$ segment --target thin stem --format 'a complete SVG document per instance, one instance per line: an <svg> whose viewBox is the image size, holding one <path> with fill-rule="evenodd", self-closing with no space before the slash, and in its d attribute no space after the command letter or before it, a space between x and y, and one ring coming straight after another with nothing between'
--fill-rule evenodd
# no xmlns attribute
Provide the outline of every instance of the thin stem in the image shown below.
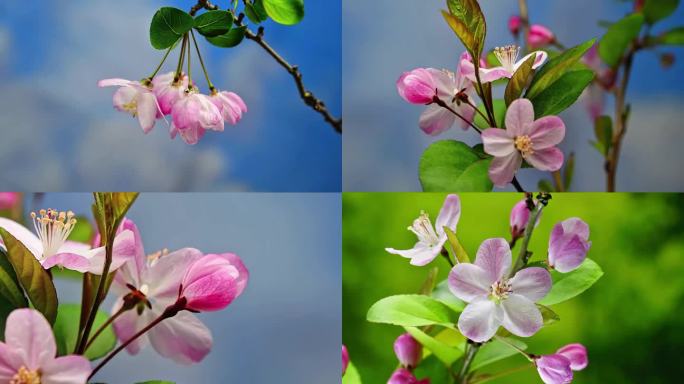
<svg viewBox="0 0 684 384"><path fill-rule="evenodd" d="M527 364L514 368L502 371L492 375L484 377L480 379L474 381L470 384L479 384L504 377L509 375L515 373L534 367L534 365Z"/></svg>
<svg viewBox="0 0 684 384"><path fill-rule="evenodd" d="M519 0L518 2L520 14L521 23L523 28L523 34L524 52L528 52L528 43L530 27L528 12L526 0Z"/></svg>
<svg viewBox="0 0 684 384"><path fill-rule="evenodd" d="M193 82L192 83L191 66L191 49L189 41L188 40L187 49L187 64L188 88L189 90L192 86ZM188 35L186 32L185 39L188 39L187 35Z"/></svg>
<svg viewBox="0 0 684 384"><path fill-rule="evenodd" d="M481 130L470 121L453 109L452 107L442 100L436 95L435 95L432 102L448 110L455 115L468 124L480 134L481 134Z"/></svg>
<svg viewBox="0 0 684 384"><path fill-rule="evenodd" d="M463 365L458 375L459 382L463 382L467 375L474 358L480 347L481 346L468 342L466 346L465 356Z"/></svg>
<svg viewBox="0 0 684 384"><path fill-rule="evenodd" d="M117 312L110 317L99 327L95 333L90 339L86 345L84 351L85 352L105 329L115 321L118 317L131 308L126 308L126 306L122 306Z"/></svg>
<svg viewBox="0 0 684 384"><path fill-rule="evenodd" d="M215 93L215 88L209 77L209 75L200 52L198 44L194 35L194 33L191 29L190 33L200 62L200 63L206 79L209 88L212 93Z"/></svg>
<svg viewBox="0 0 684 384"><path fill-rule="evenodd" d="M156 75L160 70L162 66L168 57L173 48L173 46L169 48L164 55L161 61L155 70L147 79L151 81Z"/></svg>
<svg viewBox="0 0 684 384"><path fill-rule="evenodd" d="M443 248L441 252L441 254L446 260L452 268L455 266L455 265L450 256L447 250Z"/></svg>
<svg viewBox="0 0 684 384"><path fill-rule="evenodd" d="M484 115L484 113L473 104L469 99L470 98L465 98L461 100L473 108L475 112L477 112L485 121L489 122L489 118L488 117Z"/></svg>
<svg viewBox="0 0 684 384"><path fill-rule="evenodd" d="M528 223L525 228L523 239L519 253L515 263L509 274L508 278L512 277L516 273L527 264L527 262L531 253L528 253L528 247L535 227L534 223L536 223L538 218L542 211L545 205L544 203L540 201L537 204L530 214L529 218Z"/></svg>
<svg viewBox="0 0 684 384"><path fill-rule="evenodd" d="M625 98L632 66L633 58L636 49L634 43L624 59L624 67L620 84L615 91L615 128L613 133L611 149L608 156L605 166L607 176L606 183L607 181L606 189L610 192L614 192L616 188L616 176L622 140L626 132L627 124L625 113Z"/></svg>
<svg viewBox="0 0 684 384"><path fill-rule="evenodd" d="M521 185L517 179L517 178L518 177L514 176L511 183L515 188L517 192L525 192L524 188Z"/></svg>
<svg viewBox="0 0 684 384"><path fill-rule="evenodd" d="M187 35L184 35L182 43L178 62L175 76L174 81L175 83L180 78L184 61L185 53L185 49L187 42Z"/></svg>
<svg viewBox="0 0 684 384"><path fill-rule="evenodd" d="M526 359L532 362L534 360L530 354L526 353L526 352L510 342L504 338L497 335L495 335L494 338L499 341L509 346L514 349L519 353L523 355Z"/></svg>
<svg viewBox="0 0 684 384"><path fill-rule="evenodd" d="M552 176L554 180L555 188L557 192L561 192L565 191L565 187L562 179L560 171L552 171Z"/></svg>

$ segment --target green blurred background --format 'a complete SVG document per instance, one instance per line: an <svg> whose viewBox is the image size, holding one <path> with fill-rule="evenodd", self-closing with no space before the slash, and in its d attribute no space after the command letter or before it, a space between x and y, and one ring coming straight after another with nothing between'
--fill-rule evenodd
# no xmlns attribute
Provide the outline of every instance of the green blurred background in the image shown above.
<svg viewBox="0 0 684 384"><path fill-rule="evenodd" d="M679 383L682 376L681 354L684 346L684 194L654 194L556 193L545 211L531 241L530 250L534 251L533 260L545 258L550 232L554 224L569 217L580 217L590 225L592 246L588 256L601 265L605 274L594 286L580 296L552 307L560 317L560 321L544 328L533 337L524 340L529 346L528 351L539 354L553 353L557 348L571 342L580 342L589 349L589 367L575 375L575 383ZM359 371L364 383L385 383L397 365L391 344L402 331L400 327L370 323L365 320L368 308L379 299L393 294L417 293L431 266L439 266L439 282L447 277L449 265L440 257L424 267L411 266L407 259L384 252L386 246L402 249L411 248L417 238L406 229L423 209L435 220L446 194L424 193L345 193L343 197L343 343L348 347L351 359ZM512 193L490 194L461 193L462 212L456 233L471 257L484 239L495 237L509 238L509 215L511 207L524 196ZM529 369L488 383L542 383L531 364ZM518 355L487 367L487 373L523 365L526 360Z"/></svg>

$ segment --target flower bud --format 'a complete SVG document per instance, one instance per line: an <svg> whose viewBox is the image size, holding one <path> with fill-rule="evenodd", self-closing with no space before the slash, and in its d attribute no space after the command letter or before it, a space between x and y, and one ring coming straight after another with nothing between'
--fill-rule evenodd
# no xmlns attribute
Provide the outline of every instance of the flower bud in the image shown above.
<svg viewBox="0 0 684 384"><path fill-rule="evenodd" d="M508 23L508 27L511 34L517 37L520 31L521 21L521 17L517 15L513 15L509 18Z"/></svg>
<svg viewBox="0 0 684 384"><path fill-rule="evenodd" d="M342 375L343 377L346 372L347 368L349 364L349 356L348 351L345 345L342 345Z"/></svg>
<svg viewBox="0 0 684 384"><path fill-rule="evenodd" d="M186 299L184 308L193 311L213 311L220 310L226 307L237 297L241 294L247 283L249 275L247 270L237 255L231 254L208 254L191 264L182 280L179 300Z"/></svg>
<svg viewBox="0 0 684 384"><path fill-rule="evenodd" d="M565 357L570 361L570 368L574 371L578 371L584 369L588 364L588 360L586 347L581 344L577 343L572 343L574 344L569 344L559 349L556 353Z"/></svg>
<svg viewBox="0 0 684 384"><path fill-rule="evenodd" d="M415 368L422 358L422 345L409 334L408 333L404 333L397 338L394 344L394 351L402 367L410 369Z"/></svg>
<svg viewBox="0 0 684 384"><path fill-rule="evenodd" d="M20 201L20 194L16 192L0 192L0 210L4 210L11 209Z"/></svg>
<svg viewBox="0 0 684 384"><path fill-rule="evenodd" d="M582 264L591 245L588 240L589 234L589 228L588 224L578 218L572 218L556 224L553 229L549 240L548 257L548 262L549 266L560 272L564 273L569 272L577 268Z"/></svg>
<svg viewBox="0 0 684 384"><path fill-rule="evenodd" d="M535 358L535 364L542 381L546 384L566 384L571 382L573 378L573 373L570 367L570 360L563 356L558 354L551 355L545 355Z"/></svg>
<svg viewBox="0 0 684 384"><path fill-rule="evenodd" d="M510 214L510 228L511 234L513 238L517 238L523 235L530 216L530 210L528 209L526 199L524 199L515 204Z"/></svg>
<svg viewBox="0 0 684 384"><path fill-rule="evenodd" d="M397 81L397 89L400 96L410 103L415 104L429 104L433 99L436 94L437 85L431 73L426 68L418 68L411 71L403 73Z"/></svg>
<svg viewBox="0 0 684 384"><path fill-rule="evenodd" d="M412 372L404 368L399 368L394 371L387 384L429 384L431 380L427 379L419 380L414 376Z"/></svg>
<svg viewBox="0 0 684 384"><path fill-rule="evenodd" d="M535 24L530 26L528 37L528 42L529 46L533 49L537 49L549 45L555 41L555 36L552 31L541 25Z"/></svg>

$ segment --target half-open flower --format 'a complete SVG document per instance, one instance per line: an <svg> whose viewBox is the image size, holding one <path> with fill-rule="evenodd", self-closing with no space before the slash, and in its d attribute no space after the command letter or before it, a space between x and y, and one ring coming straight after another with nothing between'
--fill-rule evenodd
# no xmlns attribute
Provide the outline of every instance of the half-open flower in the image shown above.
<svg viewBox="0 0 684 384"><path fill-rule="evenodd" d="M212 102L209 96L198 93L197 89L193 87L188 93L176 101L172 109L172 117L171 136L173 139L178 132L187 144L196 144L204 134L206 130L224 131L224 121L220 111L216 105Z"/></svg>
<svg viewBox="0 0 684 384"><path fill-rule="evenodd" d="M548 251L548 260L549 266L560 272L564 273L569 272L577 268L582 264L591 245L589 239L589 227L587 223L578 218L571 218L555 224L550 237Z"/></svg>
<svg viewBox="0 0 684 384"><path fill-rule="evenodd" d="M177 80L175 70L161 75L155 76L152 81L152 89L159 103L160 111L163 115L170 115L174 104L185 95L189 82L188 75L181 73Z"/></svg>
<svg viewBox="0 0 684 384"><path fill-rule="evenodd" d="M517 69L528 59L534 55L535 59L532 68L535 69L542 65L547 60L548 54L543 51L538 51L532 52L521 59L517 60L520 48L514 44L502 47L498 47L494 49L494 53L501 65L490 68L485 68L480 65L479 72L480 81L483 83L491 82L503 78L511 78ZM462 59L460 64L462 72L466 76L472 81L476 82L475 70L472 58Z"/></svg>
<svg viewBox="0 0 684 384"><path fill-rule="evenodd" d="M118 86L119 87L113 96L113 104L116 109L122 112L126 112L137 118L141 127L145 133L150 132L154 126L156 119L161 112L160 107L152 90L138 81L134 81L117 78L113 78L98 81L98 87Z"/></svg>
<svg viewBox="0 0 684 384"><path fill-rule="evenodd" d="M181 282L181 289L179 297L186 300L185 309L193 311L217 311L225 308L244 291L249 277L249 273L239 257L235 254L227 253L225 254L210 254L196 260L190 265Z"/></svg>
<svg viewBox="0 0 684 384"><path fill-rule="evenodd" d="M433 76L433 71L430 71L430 68L418 68L407 72L404 72L397 81L397 90L400 96L410 103L415 104L426 104L431 103L436 94L437 82Z"/></svg>
<svg viewBox="0 0 684 384"><path fill-rule="evenodd" d="M213 103L217 106L223 117L224 121L232 125L237 124L241 119L243 114L248 111L247 107L242 98L234 92L222 91L211 95L210 98Z"/></svg>
<svg viewBox="0 0 684 384"><path fill-rule="evenodd" d="M455 232L460 216L461 210L459 196L450 193L446 198L435 223L434 228L427 214L423 211L408 229L418 237L418 241L411 250L399 250L392 248L386 248L387 252L411 259L410 264L420 266L426 265L441 253L443 247L447 240L447 236L444 230L444 226Z"/></svg>
<svg viewBox="0 0 684 384"><path fill-rule="evenodd" d="M455 266L449 274L448 283L451 292L460 299L469 303L459 317L458 327L462 334L474 341L481 342L489 340L501 325L516 336L529 337L536 333L543 324L542 315L534 303L546 296L551 287L551 277L547 269L535 267L524 268L509 278L512 260L511 251L508 243L504 238L486 239L480 246L474 263L462 263Z"/></svg>
<svg viewBox="0 0 684 384"><path fill-rule="evenodd" d="M583 369L588 365L587 350L582 344L577 343L573 343L560 348L555 354L539 356L534 359L535 364L542 380L546 384L566 384L571 382L573 378L573 371L579 371Z"/></svg>
<svg viewBox="0 0 684 384"><path fill-rule="evenodd" d="M528 37L528 43L531 49L536 49L541 48L553 43L555 40L555 36L551 30L546 27L542 25L534 24L530 26Z"/></svg>
<svg viewBox="0 0 684 384"><path fill-rule="evenodd" d="M489 177L497 187L502 187L511 182L517 171L521 166L523 159L537 169L544 171L556 171L561 168L564 158L562 151L555 146L564 139L565 127L563 122L558 116L546 116L535 120L533 105L528 99L517 99L510 104L505 117L506 129L494 128L488 128L481 133L485 152L494 156L489 169Z"/></svg>

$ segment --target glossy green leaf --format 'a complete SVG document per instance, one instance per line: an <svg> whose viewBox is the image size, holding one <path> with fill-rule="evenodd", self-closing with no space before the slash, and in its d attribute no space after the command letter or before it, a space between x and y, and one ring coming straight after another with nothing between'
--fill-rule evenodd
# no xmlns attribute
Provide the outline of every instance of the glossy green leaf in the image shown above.
<svg viewBox="0 0 684 384"><path fill-rule="evenodd" d="M533 54L529 59L524 62L515 72L509 81L505 89L504 98L506 106L509 106L513 100L517 99L521 96L524 89L530 82L534 74L532 67L536 58Z"/></svg>
<svg viewBox="0 0 684 384"><path fill-rule="evenodd" d="M230 11L218 10L210 10L198 16L194 19L194 28L201 34L205 36L216 36L224 34L230 30L233 23L233 15Z"/></svg>
<svg viewBox="0 0 684 384"><path fill-rule="evenodd" d="M268 16L278 23L286 25L293 25L299 23L304 17L304 0L263 0L263 5Z"/></svg>
<svg viewBox="0 0 684 384"><path fill-rule="evenodd" d="M422 295L396 295L384 298L372 305L367 314L367 320L376 323L383 323L404 326L423 326L436 324L447 327L453 327L456 319L455 313L445 305L438 301L430 297Z"/></svg>
<svg viewBox="0 0 684 384"><path fill-rule="evenodd" d="M456 297L450 290L448 286L448 280L445 280L437 284L430 297L432 297L448 307L457 313L462 311L465 307L466 303Z"/></svg>
<svg viewBox="0 0 684 384"><path fill-rule="evenodd" d="M417 328L413 327L405 327L405 330L410 334L421 344L436 356L441 361L447 365L451 365L452 364L463 355L463 351L459 348L455 346L451 346L446 344L441 341L436 339Z"/></svg>
<svg viewBox="0 0 684 384"><path fill-rule="evenodd" d="M669 16L673 14L677 8L679 4L679 0L645 0L642 11L643 14L647 23L652 24Z"/></svg>
<svg viewBox="0 0 684 384"><path fill-rule="evenodd" d="M486 22L477 0L447 0L447 4L449 12L442 11L443 16L450 27L456 34L473 57L480 57L483 50L486 33Z"/></svg>
<svg viewBox="0 0 684 384"><path fill-rule="evenodd" d="M515 348L497 339L495 339L481 347L475 357L471 366L471 372L493 363L514 355L518 353ZM506 338L507 342L514 345L524 351L527 347L525 343L517 339L510 338Z"/></svg>
<svg viewBox="0 0 684 384"><path fill-rule="evenodd" d="M534 76L532 82L526 91L525 98L532 99L538 95L555 82L570 70L575 70L575 66L586 52L594 43L595 39L592 39L577 46L568 49L559 55L551 59L538 70Z"/></svg>
<svg viewBox="0 0 684 384"><path fill-rule="evenodd" d="M553 286L548 294L538 303L546 306L556 304L570 299L582 293L598 281L603 274L603 272L599 265L592 260L588 258L575 270L568 273L561 273L556 271L552 271Z"/></svg>
<svg viewBox="0 0 684 384"><path fill-rule="evenodd" d="M12 235L4 229L0 227L0 232L7 250L7 259L12 266L16 274L17 280L26 293L30 301L34 308L42 313L51 324L54 323L57 313L57 307L58 303L57 294L53 283L49 275L31 252L19 241Z"/></svg>
<svg viewBox="0 0 684 384"><path fill-rule="evenodd" d="M668 31L664 33L657 39L660 44L671 45L684 45L684 27L678 27Z"/></svg>
<svg viewBox="0 0 684 384"><path fill-rule="evenodd" d="M419 166L419 178L424 191L434 192L438 191L461 192L484 192L492 190L493 185L488 175L488 169L492 158L483 156L472 148L462 142L450 140L442 140L431 144L422 155Z"/></svg>
<svg viewBox="0 0 684 384"><path fill-rule="evenodd" d="M267 20L268 19L268 15L265 10L263 0L253 0L255 1L248 0L245 4L244 12L252 23L258 24Z"/></svg>
<svg viewBox="0 0 684 384"><path fill-rule="evenodd" d="M530 99L534 107L535 117L538 118L550 115L556 115L569 107L577 100L584 90L592 81L595 75L593 71L589 70L578 70L567 72L537 95Z"/></svg>
<svg viewBox="0 0 684 384"><path fill-rule="evenodd" d="M20 308L28 306L28 302L22 290L13 267L4 251L0 247L0 296L13 308Z"/></svg>
<svg viewBox="0 0 684 384"><path fill-rule="evenodd" d="M343 377L342 378L342 384L362 384L362 381L357 369L353 363L353 361L349 361L346 371Z"/></svg>
<svg viewBox="0 0 684 384"><path fill-rule="evenodd" d="M78 328L81 310L80 305L74 304L63 304L59 306L57 318L53 327L59 356L71 354L75 348L78 335ZM94 360L104 356L114 348L116 344L116 337L110 325L102 332L85 353L85 357L91 360ZM103 311L98 311L95 321L93 329L98 329L109 318L108 314Z"/></svg>
<svg viewBox="0 0 684 384"><path fill-rule="evenodd" d="M187 13L179 9L171 7L162 7L153 16L150 26L150 41L153 47L157 49L166 49L170 47L186 33L192 29L194 22L193 18Z"/></svg>
<svg viewBox="0 0 684 384"><path fill-rule="evenodd" d="M234 47L240 44L244 38L247 27L242 25L241 27L233 28L226 34L221 35L213 37L207 37L207 39L211 44L219 47L226 48Z"/></svg>
<svg viewBox="0 0 684 384"><path fill-rule="evenodd" d="M451 248L456 258L459 263L470 263L470 258L466 251L458 239L457 235L449 228L445 226L443 229L447 235L448 240L451 246Z"/></svg>
<svg viewBox="0 0 684 384"><path fill-rule="evenodd" d="M599 43L598 50L599 55L606 64L612 67L616 66L621 62L622 57L632 41L638 37L640 31L644 21L643 15L639 13L635 13L629 15L618 21L610 26Z"/></svg>

